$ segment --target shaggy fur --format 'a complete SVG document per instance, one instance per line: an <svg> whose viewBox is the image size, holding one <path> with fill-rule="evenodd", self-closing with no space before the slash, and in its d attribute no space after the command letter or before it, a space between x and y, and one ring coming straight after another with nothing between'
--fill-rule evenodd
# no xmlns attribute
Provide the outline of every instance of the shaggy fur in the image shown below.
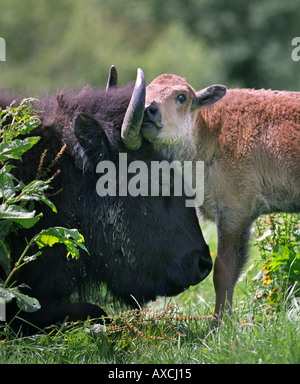
<svg viewBox="0 0 300 384"><path fill-rule="evenodd" d="M158 295L174 295L205 278L210 271L212 265L208 248L204 241L194 209L185 207L185 197L130 197L99 197L96 192L96 183L100 176L95 173L96 166L100 160L111 160L118 166L119 152L127 152L129 162L139 158L149 164L151 159L160 160L162 156L154 154L150 144L145 142L139 151L130 153L124 146L120 138L120 129L133 89L132 85L105 91L86 87L79 93L69 92L47 97L34 107L44 111L41 115L41 124L34 133L41 136L39 143L24 155L23 163L16 168L16 176L26 183L35 178L43 151L47 149L43 167L47 168L64 144L68 146L56 166L62 171L51 183L53 193L63 190L51 198L59 213L54 215L46 206L40 206L45 215L32 229L21 232L18 238L12 234L9 240L13 257L17 258L25 247L24 236L29 239L41 229L53 226L76 228L84 235L90 254L82 253L78 261L66 260L64 248L59 246L47 249L39 259L26 265L17 276L17 284L24 283L31 288L22 290L41 301L42 309L34 314L21 314L29 321L42 326L61 321L67 316L73 320L99 316L103 313L99 307L85 303L70 303L70 298L76 296L81 300L97 300L97 291L101 283L106 283L109 290L117 297L128 303L134 303L130 295L140 302L153 299ZM16 95L2 94L0 104L2 108L11 103Z"/></svg>
<svg viewBox="0 0 300 384"><path fill-rule="evenodd" d="M152 140L154 147L161 153L171 153L173 157L183 160L191 158L205 162L205 200L200 209L204 216L216 222L218 233L218 251L214 268L214 281L216 293L216 316L224 308L226 299L230 308L234 287L246 259L251 224L261 213L280 212L300 212L300 93L279 91L240 89L228 90L225 96L220 100L222 86L213 86L197 93L180 77L173 75L162 75L153 81L146 89L146 106L153 105L157 107L156 115L163 127ZM178 94L186 95L186 102L181 105L178 101ZM147 128L149 124L149 115L147 119Z"/></svg>

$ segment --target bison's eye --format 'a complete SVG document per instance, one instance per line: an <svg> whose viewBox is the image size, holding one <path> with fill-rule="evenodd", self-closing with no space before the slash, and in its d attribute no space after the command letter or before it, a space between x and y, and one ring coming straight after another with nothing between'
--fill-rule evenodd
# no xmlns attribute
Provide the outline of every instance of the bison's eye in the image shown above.
<svg viewBox="0 0 300 384"><path fill-rule="evenodd" d="M181 94L177 96L176 99L180 104L184 104L186 102L187 98L185 94Z"/></svg>

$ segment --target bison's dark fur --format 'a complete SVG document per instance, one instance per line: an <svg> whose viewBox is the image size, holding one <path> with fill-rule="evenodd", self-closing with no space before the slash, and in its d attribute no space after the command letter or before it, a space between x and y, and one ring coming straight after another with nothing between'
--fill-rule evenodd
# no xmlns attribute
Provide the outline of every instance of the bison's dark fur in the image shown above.
<svg viewBox="0 0 300 384"><path fill-rule="evenodd" d="M104 282L113 295L129 303L133 302L131 295L139 302L153 299L158 295L174 295L205 278L211 269L211 260L208 248L203 238L194 209L185 207L185 197L99 197L96 192L96 183L100 175L95 174L95 167L100 160L108 159L118 164L118 152L127 152L129 162L135 159L149 160L160 160L152 150L151 144L144 142L139 151L131 152L126 149L120 138L120 129L134 86L128 85L106 91L85 87L80 93L68 92L45 98L36 107L43 111L40 126L33 134L42 136L40 142L24 156L23 162L16 169L16 176L25 182L33 180L36 175L42 152L47 149L44 168L52 162L64 143L68 146L56 165L61 171L50 184L55 188L50 192L62 191L51 198L59 213L53 214L48 207L40 206L45 215L33 228L9 239L13 257L19 257L25 246L24 236L29 239L44 227L59 226L78 229L84 236L90 255L83 252L78 260L67 260L64 247L56 246L47 249L39 259L24 266L17 277L17 283L30 286L21 290L40 301L42 309L33 314L22 313L20 316L42 327L63 320L67 316L72 320L84 319L88 316L98 317L104 313L98 306L85 303L86 299L96 301L99 285ZM15 97L4 92L0 98L0 107L8 106ZM70 297L78 297L79 303L72 303Z"/></svg>

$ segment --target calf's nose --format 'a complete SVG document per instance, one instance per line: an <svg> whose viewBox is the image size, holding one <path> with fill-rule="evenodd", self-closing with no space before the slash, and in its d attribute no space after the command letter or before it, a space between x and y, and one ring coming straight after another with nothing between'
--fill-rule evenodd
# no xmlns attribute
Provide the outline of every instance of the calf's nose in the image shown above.
<svg viewBox="0 0 300 384"><path fill-rule="evenodd" d="M145 117L148 122L150 121L154 123L158 128L162 128L162 118L160 110L157 105L153 104L150 104L145 110Z"/></svg>

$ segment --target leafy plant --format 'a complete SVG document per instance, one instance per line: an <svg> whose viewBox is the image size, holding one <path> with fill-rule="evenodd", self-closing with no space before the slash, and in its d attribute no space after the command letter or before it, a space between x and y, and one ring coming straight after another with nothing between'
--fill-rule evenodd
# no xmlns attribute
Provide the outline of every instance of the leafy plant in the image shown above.
<svg viewBox="0 0 300 384"><path fill-rule="evenodd" d="M261 270L254 280L261 280L261 286L259 298L266 298L268 304L277 304L281 302L289 290L295 290L296 287L300 280L300 229L299 216L290 214L282 214L263 217L257 220L256 225L256 231L257 235L256 242L261 258L259 262L261 264Z"/></svg>
<svg viewBox="0 0 300 384"><path fill-rule="evenodd" d="M31 239L18 259L12 255L6 240L11 231L17 231L22 227L26 229L33 227L42 216L42 213L37 214L34 208L34 203L38 201L47 205L56 213L56 208L46 195L46 191L54 176L44 180L33 180L26 185L10 172L16 167L8 163L12 160L21 160L23 154L30 149L39 141L40 137L34 136L18 139L19 135L27 135L41 123L37 115L40 111L35 110L32 106L35 99L30 98L22 100L19 106L13 107L13 103L4 110L0 110L0 231L0 266L7 277L0 281L0 296L6 303L15 298L20 309L30 312L38 310L41 306L37 300L21 293L18 288L10 286L11 280L15 273L26 264L35 260L42 254L42 249L47 246L52 246L57 243L65 244L67 251L67 257L78 258L80 253L78 247L86 251L83 236L75 229L68 229L60 227L54 227L42 230ZM34 255L28 256L28 251L33 245L37 245L39 250ZM37 177L45 176L47 172L42 173L42 159L37 173ZM55 164L63 152L62 148L50 166ZM14 259L18 260L13 265Z"/></svg>

